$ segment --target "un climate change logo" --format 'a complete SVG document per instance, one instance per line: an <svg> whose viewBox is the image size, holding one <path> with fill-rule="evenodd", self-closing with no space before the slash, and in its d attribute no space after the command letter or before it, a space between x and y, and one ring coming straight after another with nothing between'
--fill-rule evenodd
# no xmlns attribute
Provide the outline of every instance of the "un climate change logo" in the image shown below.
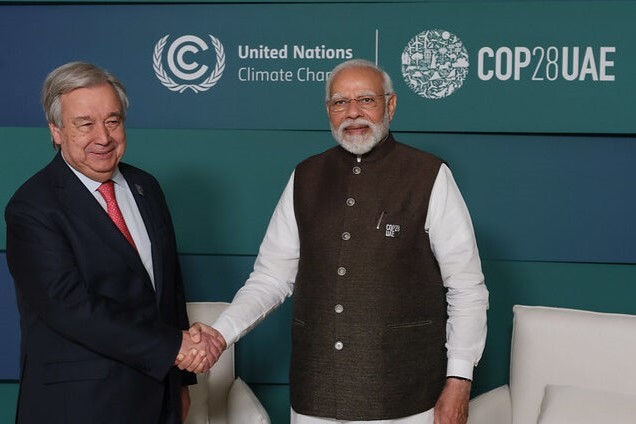
<svg viewBox="0 0 636 424"><path fill-rule="evenodd" d="M450 95L461 87L468 73L469 65L468 53L462 42L456 35L444 30L436 29L422 32L411 39L402 53L402 74L407 85L417 94L428 99L440 99Z"/></svg>
<svg viewBox="0 0 636 424"><path fill-rule="evenodd" d="M195 61L187 62L186 57L209 49L206 42L200 38L192 35L185 35L174 40L168 48L167 61L170 72L181 81L191 81L202 80L209 70L208 65L202 65ZM207 91L217 83L221 77L225 68L225 55L223 46L217 38L208 34L216 55L216 65L207 78L199 83L179 83L174 81L163 68L162 62L163 52L169 38L169 34L160 39L155 45L153 55L153 69L156 76L163 85L172 91L182 93L189 88L195 93Z"/></svg>

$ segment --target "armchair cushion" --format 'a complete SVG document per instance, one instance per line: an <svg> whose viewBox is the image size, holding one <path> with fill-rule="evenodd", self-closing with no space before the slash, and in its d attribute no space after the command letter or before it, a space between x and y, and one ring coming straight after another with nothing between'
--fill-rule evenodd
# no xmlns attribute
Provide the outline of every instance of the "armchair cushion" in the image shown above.
<svg viewBox="0 0 636 424"><path fill-rule="evenodd" d="M230 423L270 424L270 420L266 411L248 385L239 378L236 378L230 390L228 398L228 417Z"/></svg>
<svg viewBox="0 0 636 424"><path fill-rule="evenodd" d="M601 391L636 394L636 380L630 377L636 370L633 364L636 353L636 316L560 308L538 307L515 305L511 357L510 386L513 422L517 424L537 424L546 386L555 385L592 388ZM578 423L574 420L564 422ZM601 420L608 423L612 420Z"/></svg>
<svg viewBox="0 0 636 424"><path fill-rule="evenodd" d="M628 424L634 422L636 415L636 395L610 392L569 386L553 385L547 385L541 408L538 424L560 424L565 423L588 424L608 423L619 424Z"/></svg>
<svg viewBox="0 0 636 424"><path fill-rule="evenodd" d="M511 424L512 409L509 386L504 385L476 397L470 401L469 410L469 415L468 424Z"/></svg>
<svg viewBox="0 0 636 424"><path fill-rule="evenodd" d="M509 395L506 385L471 400L469 424L543 424L636 423L636 408L630 406L636 402L636 379L630 378L636 370L634 359L636 355L636 316L551 307L514 305L514 315L511 353Z"/></svg>

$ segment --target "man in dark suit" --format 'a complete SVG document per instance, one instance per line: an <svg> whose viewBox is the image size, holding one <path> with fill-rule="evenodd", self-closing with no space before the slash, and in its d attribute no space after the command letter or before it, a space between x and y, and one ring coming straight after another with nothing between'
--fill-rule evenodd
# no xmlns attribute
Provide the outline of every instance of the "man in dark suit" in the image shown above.
<svg viewBox="0 0 636 424"><path fill-rule="evenodd" d="M83 423L179 423L184 420L189 404L187 385L195 383L195 377L186 371L205 371L215 362L223 347L214 338L206 335L191 337L187 330L188 320L172 222L164 196L158 183L149 173L120 162L126 147L124 123L128 102L124 87L112 74L91 64L75 62L58 67L46 79L42 93L42 100L54 145L58 152L52 161L17 190L6 208L8 264L15 283L21 322L21 380L16 423Z"/></svg>

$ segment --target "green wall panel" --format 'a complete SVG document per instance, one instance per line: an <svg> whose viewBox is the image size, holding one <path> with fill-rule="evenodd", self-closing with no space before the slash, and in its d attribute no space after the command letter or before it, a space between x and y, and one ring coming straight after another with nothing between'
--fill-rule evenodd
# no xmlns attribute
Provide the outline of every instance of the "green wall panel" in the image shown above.
<svg viewBox="0 0 636 424"><path fill-rule="evenodd" d="M636 181L636 140L632 137L522 135L506 134L465 134L395 133L398 139L441 156L449 163L472 214L482 258L494 260L636 263L636 220L636 199L631 182ZM129 145L125 160L155 174L164 188L173 214L180 251L188 254L255 255L274 207L295 165L307 157L331 147L334 143L328 131L280 131L168 130L128 129ZM45 164L53 154L46 129L0 128L0 168L6 176L0 182L0 208L4 206L19 184ZM5 245L5 229L3 224L0 228L0 249Z"/></svg>
<svg viewBox="0 0 636 424"><path fill-rule="evenodd" d="M0 381L0 423L13 423L15 419L16 407L19 387L16 382L8 381Z"/></svg>
<svg viewBox="0 0 636 424"><path fill-rule="evenodd" d="M250 385L255 394L259 399L267 411L269 415L272 424L284 424L290 422L290 411L289 390L287 385L264 385L258 384L256 385Z"/></svg>

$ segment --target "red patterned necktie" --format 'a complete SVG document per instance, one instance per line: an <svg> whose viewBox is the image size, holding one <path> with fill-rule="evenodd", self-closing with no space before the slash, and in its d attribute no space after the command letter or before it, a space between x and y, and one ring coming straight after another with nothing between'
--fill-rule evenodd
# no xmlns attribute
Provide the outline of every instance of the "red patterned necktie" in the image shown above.
<svg viewBox="0 0 636 424"><path fill-rule="evenodd" d="M107 214L134 248L136 249L136 246L126 224L120 209L117 203L114 191L114 182L111 180L103 183L98 189L99 193L102 195L106 202L107 208Z"/></svg>

